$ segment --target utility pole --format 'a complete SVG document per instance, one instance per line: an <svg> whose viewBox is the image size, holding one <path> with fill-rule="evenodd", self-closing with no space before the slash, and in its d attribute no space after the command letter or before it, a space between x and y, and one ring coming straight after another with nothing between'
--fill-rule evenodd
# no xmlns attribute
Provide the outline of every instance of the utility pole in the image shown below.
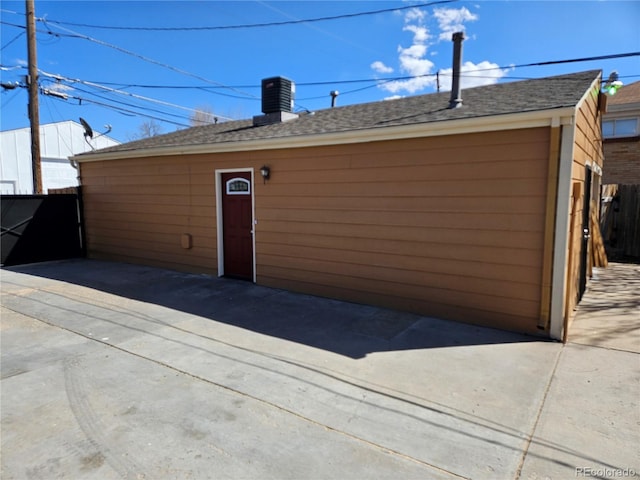
<svg viewBox="0 0 640 480"><path fill-rule="evenodd" d="M35 12L34 0L26 0L27 41L28 59L28 79L27 77L29 99L28 108L30 122L31 142L31 150L34 194L42 194L42 179L41 168L39 108L39 90L36 45Z"/></svg>

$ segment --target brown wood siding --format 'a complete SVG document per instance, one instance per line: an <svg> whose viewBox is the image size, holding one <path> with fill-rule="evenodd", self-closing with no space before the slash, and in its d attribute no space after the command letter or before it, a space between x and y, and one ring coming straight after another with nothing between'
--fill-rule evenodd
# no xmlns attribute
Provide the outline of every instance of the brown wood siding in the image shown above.
<svg viewBox="0 0 640 480"><path fill-rule="evenodd" d="M398 308L435 316L535 333L540 309L545 202L549 148L549 128L510 131L311 148L109 161L82 164L89 248L93 257L130 261L198 272L217 272L215 169L251 167L255 169L256 241L257 283L303 292ZM180 248L180 234L193 234L193 249ZM258 171L262 164L271 166L271 179L264 185Z"/></svg>
<svg viewBox="0 0 640 480"><path fill-rule="evenodd" d="M577 305L579 293L580 267L580 257L582 241L582 226L583 206L585 191L585 172L587 164L603 166L603 148L601 130L601 114L598 108L598 87L594 87L578 110L576 118L576 129L574 155L572 170L572 185L579 185L580 196L575 203L574 222L570 226L573 230L569 247L569 260L570 270L568 274L566 301L567 312L572 312ZM598 198L592 196L592 201L598 202ZM596 182L595 173L592 181Z"/></svg>
<svg viewBox="0 0 640 480"><path fill-rule="evenodd" d="M548 129L526 131L469 135L377 143L340 148L339 156L318 153L304 160L294 157L285 162L272 163L272 179L256 202L258 225L257 249L258 280L270 285L358 301L414 310L428 314L534 332L539 310L542 246L548 150Z"/></svg>
<svg viewBox="0 0 640 480"><path fill-rule="evenodd" d="M210 165L203 165L202 158L163 157L132 160L123 160L82 164L82 174L88 248L91 257L126 261L167 267L179 270L216 274L217 268L215 213L215 186L213 170ZM185 232L193 236L193 247L188 250L181 248L180 238Z"/></svg>

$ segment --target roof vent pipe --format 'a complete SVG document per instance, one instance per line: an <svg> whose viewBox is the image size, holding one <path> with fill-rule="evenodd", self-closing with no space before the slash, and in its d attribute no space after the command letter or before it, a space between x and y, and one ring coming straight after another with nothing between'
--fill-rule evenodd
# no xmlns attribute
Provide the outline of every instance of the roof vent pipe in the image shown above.
<svg viewBox="0 0 640 480"><path fill-rule="evenodd" d="M331 106L332 108L336 106L335 105L336 99L339 94L339 91L335 90L334 90L330 92L331 100Z"/></svg>
<svg viewBox="0 0 640 480"><path fill-rule="evenodd" d="M461 95L460 75L462 64L462 43L465 38L464 36L464 32L457 32L452 35L452 40L454 44L453 59L452 87L449 108L457 108L461 107L463 102Z"/></svg>

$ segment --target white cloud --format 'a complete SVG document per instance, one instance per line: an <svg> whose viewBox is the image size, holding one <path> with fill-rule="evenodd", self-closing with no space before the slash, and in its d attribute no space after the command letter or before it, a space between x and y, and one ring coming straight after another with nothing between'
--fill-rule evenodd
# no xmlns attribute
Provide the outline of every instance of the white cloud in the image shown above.
<svg viewBox="0 0 640 480"><path fill-rule="evenodd" d="M434 78L430 76L435 64L431 61L425 58L428 52L428 41L431 37L427 28L424 23L426 17L426 13L418 8L414 8L406 12L404 17L405 23L403 30L413 33L412 43L409 47L398 46L397 50L400 71L412 78L405 80L397 80L389 82L383 82L379 84L380 88L395 94L402 91L409 93L414 93L421 90L434 83Z"/></svg>
<svg viewBox="0 0 640 480"><path fill-rule="evenodd" d="M379 61L374 61L370 66L373 70L379 73L391 73L395 70L393 68L386 65L383 62Z"/></svg>
<svg viewBox="0 0 640 480"><path fill-rule="evenodd" d="M74 88L70 86L60 83L52 83L48 85L47 84L47 89L53 91L61 92L70 91L74 91Z"/></svg>
<svg viewBox="0 0 640 480"><path fill-rule="evenodd" d="M470 12L465 6L459 9L437 8L434 11L434 16L437 20L441 32L438 38L440 40L450 41L452 37L453 33L465 30L464 22L477 21L478 16Z"/></svg>
<svg viewBox="0 0 640 480"><path fill-rule="evenodd" d="M435 88L437 83L436 76L436 64L426 57L432 58L439 52L430 50L432 46L444 40L450 43L454 32L465 31L465 23L478 20L478 16L463 7L458 9L444 8L435 9L432 17L438 27L438 31L430 32L427 22L428 18L426 11L416 8L407 11L404 15L404 22L403 31L413 33L411 45L405 47L401 45L397 47L399 70L409 78L401 80L379 82L378 87L394 95L386 98L397 98L405 94L413 94L428 88ZM470 62L465 62L462 67L462 77L461 82L462 88L468 88L496 83L511 69L500 69L497 64L487 61L483 61L477 64ZM440 77L440 87L442 91L451 89L452 68L439 69ZM393 68L380 61L371 63L371 68L378 73L393 73Z"/></svg>
<svg viewBox="0 0 640 480"><path fill-rule="evenodd" d="M398 47L398 51L400 55L401 65L403 59L418 59L423 58L427 51L427 46L425 45L415 44L407 48Z"/></svg>
<svg viewBox="0 0 640 480"><path fill-rule="evenodd" d="M461 88L463 89L486 85L495 84L511 70L510 68L501 69L497 64L487 61L483 61L475 65L473 62L464 62L461 69ZM450 91L452 83L452 68L440 70L440 79L441 91Z"/></svg>
<svg viewBox="0 0 640 480"><path fill-rule="evenodd" d="M414 46L402 50L399 59L402 71L408 74L411 78L404 80L397 80L381 84L380 87L392 93L396 93L403 91L410 93L414 93L423 89L431 85L435 84L435 77L431 74L435 64L430 60L423 58L424 54L418 46Z"/></svg>
<svg viewBox="0 0 640 480"><path fill-rule="evenodd" d="M413 38L414 43L423 43L427 41L430 37L430 36L426 27L417 25L408 25L403 28L403 31L410 31L414 33L414 40Z"/></svg>
<svg viewBox="0 0 640 480"><path fill-rule="evenodd" d="M28 66L28 61L23 59L17 59L16 61L17 65L24 66Z"/></svg>
<svg viewBox="0 0 640 480"><path fill-rule="evenodd" d="M426 13L418 8L413 8L409 10L408 10L405 15L405 23L408 23L416 21L418 22L422 22L424 21L426 17Z"/></svg>
<svg viewBox="0 0 640 480"><path fill-rule="evenodd" d="M428 76L424 77L417 77L405 80L396 80L379 84L380 88L396 94L403 91L411 94L424 89L435 84L435 76Z"/></svg>

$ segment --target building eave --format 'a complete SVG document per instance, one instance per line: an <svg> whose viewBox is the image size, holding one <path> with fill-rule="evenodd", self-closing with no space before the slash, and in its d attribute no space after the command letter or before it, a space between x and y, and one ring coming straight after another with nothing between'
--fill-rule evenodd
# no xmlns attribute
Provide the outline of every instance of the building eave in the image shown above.
<svg viewBox="0 0 640 480"><path fill-rule="evenodd" d="M618 104L609 104L607 108L607 112L605 115L605 119L611 116L627 114L628 115L636 115L640 114L640 102L634 102L636 103Z"/></svg>
<svg viewBox="0 0 640 480"><path fill-rule="evenodd" d="M551 126L552 122L560 118L562 124L570 124L575 113L575 106L544 110L452 120L406 125L380 127L319 134L290 136L230 142L223 142L188 145L178 145L116 151L103 153L97 152L74 156L72 160L80 163L89 162L165 156L208 154L249 151L300 148L353 144L380 141L487 132Z"/></svg>

